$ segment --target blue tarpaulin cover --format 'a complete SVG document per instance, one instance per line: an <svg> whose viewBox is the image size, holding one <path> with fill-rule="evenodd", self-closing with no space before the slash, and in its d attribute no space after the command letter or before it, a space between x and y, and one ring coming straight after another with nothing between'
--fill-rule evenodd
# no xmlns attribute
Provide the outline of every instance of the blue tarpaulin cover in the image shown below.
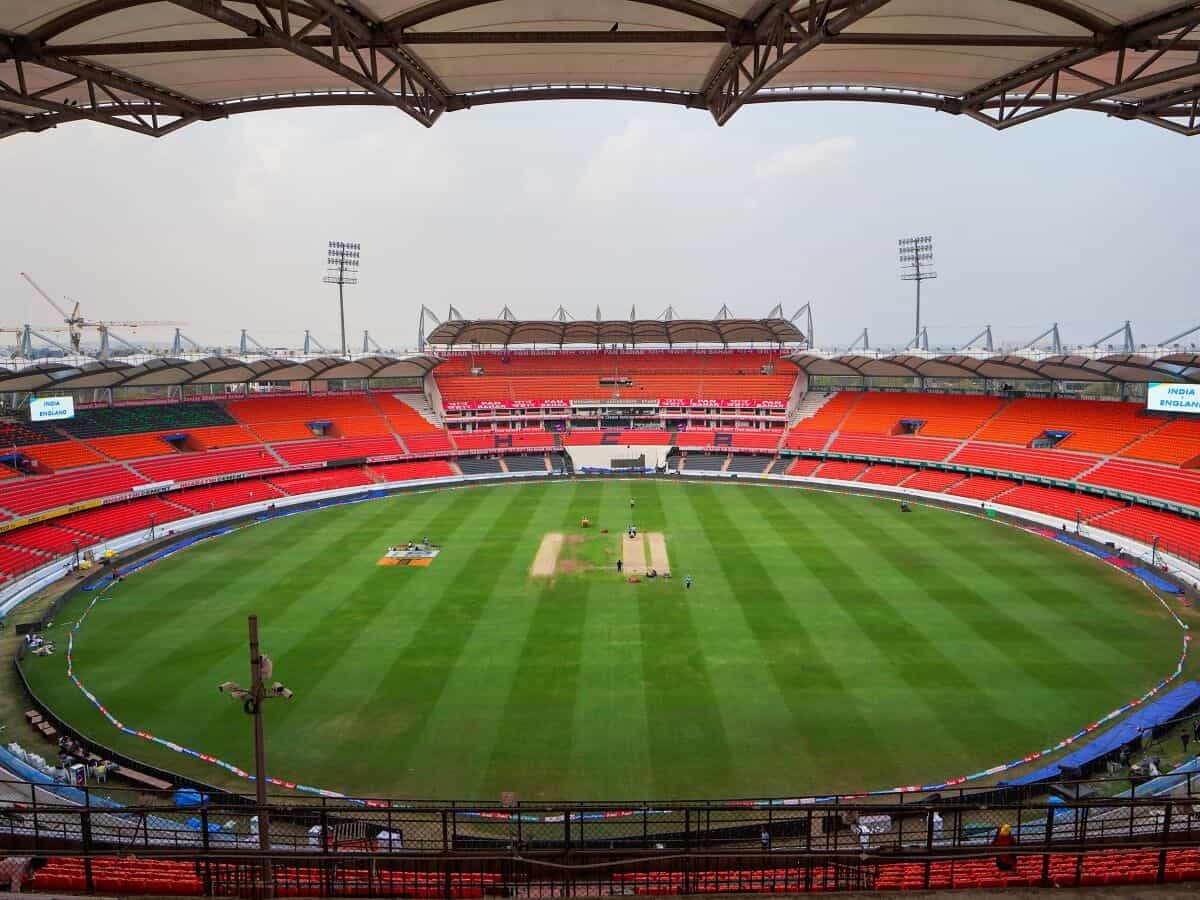
<svg viewBox="0 0 1200 900"><path fill-rule="evenodd" d="M1126 719L1080 749L1070 754L1053 764L1011 781L1000 782L1004 785L1021 786L1059 778L1065 768L1077 768L1097 760L1139 738L1142 731L1176 718L1188 707L1200 700L1200 682L1189 681L1173 689L1154 702L1144 705L1129 715Z"/></svg>

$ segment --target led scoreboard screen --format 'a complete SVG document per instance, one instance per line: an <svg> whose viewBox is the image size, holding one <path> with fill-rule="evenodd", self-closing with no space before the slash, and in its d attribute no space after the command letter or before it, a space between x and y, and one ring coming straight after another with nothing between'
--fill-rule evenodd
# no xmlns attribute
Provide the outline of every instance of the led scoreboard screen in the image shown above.
<svg viewBox="0 0 1200 900"><path fill-rule="evenodd" d="M73 397L68 396L61 397L32 398L29 403L30 417L33 422L69 419L74 417Z"/></svg>
<svg viewBox="0 0 1200 900"><path fill-rule="evenodd" d="M1149 383L1146 408L1151 411L1175 413L1187 413L1200 414L1200 385L1193 385L1173 383Z"/></svg>

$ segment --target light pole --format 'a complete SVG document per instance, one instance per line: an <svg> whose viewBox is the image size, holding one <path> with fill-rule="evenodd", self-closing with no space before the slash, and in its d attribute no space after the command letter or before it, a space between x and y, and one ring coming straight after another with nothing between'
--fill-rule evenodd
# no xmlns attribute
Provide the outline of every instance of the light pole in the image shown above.
<svg viewBox="0 0 1200 900"><path fill-rule="evenodd" d="M1080 533L1081 519L1081 510L1077 509L1075 513L1075 530L1077 535L1081 534Z"/></svg>
<svg viewBox="0 0 1200 900"><path fill-rule="evenodd" d="M1160 536L1154 536L1152 544L1152 549L1151 566L1156 568L1157 564L1158 550L1160 540Z"/></svg>
<svg viewBox="0 0 1200 900"><path fill-rule="evenodd" d="M263 894L269 899L274 896L273 867L271 856L269 814L267 805L265 747L262 705L265 700L279 697L291 699L294 693L277 680L268 688L265 683L273 676L273 664L270 658L260 652L257 615L249 615L248 620L251 686L247 691L234 682L224 682L218 686L218 691L243 701L243 710L253 717L256 797L259 843L262 860Z"/></svg>
<svg viewBox="0 0 1200 900"><path fill-rule="evenodd" d="M357 284L360 250L360 244L356 242L330 241L328 245L327 258L327 274L323 279L325 283L338 285L341 346L341 354L344 359L347 354L344 309L344 286Z"/></svg>
<svg viewBox="0 0 1200 900"><path fill-rule="evenodd" d="M156 536L156 514L152 513L148 516L149 536L150 541L154 541Z"/></svg>
<svg viewBox="0 0 1200 900"><path fill-rule="evenodd" d="M914 346L920 347L921 337L921 283L926 280L937 279L937 273L932 270L933 259L932 236L925 235L902 239L898 241L902 280L916 282L916 307L914 341Z"/></svg>

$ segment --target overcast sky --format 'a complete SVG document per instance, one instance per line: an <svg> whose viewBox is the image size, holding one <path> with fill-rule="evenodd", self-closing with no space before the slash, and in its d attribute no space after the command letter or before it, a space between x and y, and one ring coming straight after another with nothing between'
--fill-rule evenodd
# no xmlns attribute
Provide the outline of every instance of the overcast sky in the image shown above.
<svg viewBox="0 0 1200 900"><path fill-rule="evenodd" d="M560 303L576 316L656 316L669 303L682 315L710 317L725 303L738 315L763 315L778 301L790 311L811 300L818 345L848 345L866 325L875 344L903 343L912 332L913 287L898 280L897 237L932 233L939 279L925 286L924 318L934 345L952 346L992 323L998 339L1027 340L1057 320L1069 342L1087 343L1131 317L1138 342L1154 342L1200 322L1196 275L1200 226L1200 143L1147 126L1072 112L999 133L968 120L920 110L866 105L776 104L744 109L723 129L704 113L660 106L580 101L502 106L449 114L428 131L394 110L311 110L257 114L192 126L159 141L87 123L0 141L0 324L52 324L52 312L17 275L28 270L52 295L76 298L90 317L179 319L198 341L233 343L243 326L266 344L298 346L306 327L332 348L337 342L336 289L321 284L327 239L358 240L362 245L361 285L348 289L348 330L357 344L365 327L386 347L414 346L421 303L443 316L451 302L467 316L494 316L506 303L521 317L548 316ZM170 335L143 328L146 338Z"/></svg>

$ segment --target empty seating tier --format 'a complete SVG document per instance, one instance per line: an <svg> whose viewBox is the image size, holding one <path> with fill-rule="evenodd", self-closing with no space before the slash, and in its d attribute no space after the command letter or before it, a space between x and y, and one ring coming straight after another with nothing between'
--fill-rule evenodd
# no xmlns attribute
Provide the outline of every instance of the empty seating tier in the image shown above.
<svg viewBox="0 0 1200 900"><path fill-rule="evenodd" d="M0 541L29 550L38 550L57 555L64 555L73 551L77 541L81 547L91 542L84 534L50 524L35 524L4 534L0 535Z"/></svg>
<svg viewBox="0 0 1200 900"><path fill-rule="evenodd" d="M840 461L830 461L821 465L814 473L814 477L832 480L853 481L866 471L867 465L863 463Z"/></svg>
<svg viewBox="0 0 1200 900"><path fill-rule="evenodd" d="M262 396L230 401L226 405L228 412L239 422L254 425L261 423L296 421L301 422L324 421L340 418L380 415L378 409L366 394L351 394L346 396L330 395L313 396L293 395L280 397Z"/></svg>
<svg viewBox="0 0 1200 900"><path fill-rule="evenodd" d="M869 467L859 478L859 482L886 485L898 485L914 474L917 470L911 467L882 464L877 464Z"/></svg>
<svg viewBox="0 0 1200 900"><path fill-rule="evenodd" d="M999 479L980 476L973 476L961 480L944 490L946 494L984 501L992 499L1015 487L1017 482L1004 479Z"/></svg>
<svg viewBox="0 0 1200 900"><path fill-rule="evenodd" d="M7 448L54 442L64 440L63 436L52 429L35 423L26 423L17 421L13 419L0 419L0 447Z"/></svg>
<svg viewBox="0 0 1200 900"><path fill-rule="evenodd" d="M20 515L61 507L78 501L128 492L136 484L146 483L146 479L117 463L75 470L70 473L6 481L0 487L0 506Z"/></svg>
<svg viewBox="0 0 1200 900"><path fill-rule="evenodd" d="M286 493L292 495L302 494L348 487L369 485L373 483L360 467L346 467L337 469L283 474L271 476L268 481Z"/></svg>
<svg viewBox="0 0 1200 900"><path fill-rule="evenodd" d="M198 401L172 404L154 404L78 409L75 418L59 422L58 426L73 435L84 439L144 432L181 432L200 427L235 424L223 407L214 402Z"/></svg>
<svg viewBox="0 0 1200 900"><path fill-rule="evenodd" d="M1200 420L1173 420L1122 451L1119 455L1134 458L1178 465L1194 460L1200 460Z"/></svg>
<svg viewBox="0 0 1200 900"><path fill-rule="evenodd" d="M283 495L281 491L266 481L254 478L216 484L174 492L169 495L171 501L200 513L209 512L277 498Z"/></svg>
<svg viewBox="0 0 1200 900"><path fill-rule="evenodd" d="M289 464L301 464L315 462L362 458L376 456L400 455L404 452L393 436L349 438L329 438L298 443L273 445L276 452Z"/></svg>
<svg viewBox="0 0 1200 900"><path fill-rule="evenodd" d="M443 460L430 460L425 461L390 463L369 466L367 470L382 482L391 482L421 479L452 477L455 473L449 463Z"/></svg>
<svg viewBox="0 0 1200 900"><path fill-rule="evenodd" d="M258 438L248 429L240 425L229 425L192 429L187 432L189 438L196 449L216 449L235 446L242 446L259 442Z"/></svg>
<svg viewBox="0 0 1200 900"><path fill-rule="evenodd" d="M31 550L0 543L0 582L35 568L48 562L49 558L44 555Z"/></svg>
<svg viewBox="0 0 1200 900"><path fill-rule="evenodd" d="M454 449L449 438L444 432L437 431L418 433L401 433L401 439L410 453L448 452Z"/></svg>
<svg viewBox="0 0 1200 900"><path fill-rule="evenodd" d="M821 464L822 460L803 458L796 458L788 467L785 474L791 476L803 477L812 476L816 470Z"/></svg>
<svg viewBox="0 0 1200 900"><path fill-rule="evenodd" d="M262 446L246 448L210 451L201 453L178 453L166 458L147 459L134 463L134 467L152 481L182 481L279 467L279 461Z"/></svg>
<svg viewBox="0 0 1200 900"><path fill-rule="evenodd" d="M1200 470L1175 469L1123 460L1110 460L1086 475L1082 480L1088 483L1167 500L1200 508Z"/></svg>
<svg viewBox="0 0 1200 900"><path fill-rule="evenodd" d="M1018 507L1069 520L1077 518L1082 521L1122 508L1125 504L1116 501L1073 492L1065 489L1034 485L1022 485L1004 494L1000 501L1004 505Z"/></svg>
<svg viewBox="0 0 1200 900"><path fill-rule="evenodd" d="M1046 431L1070 433L1058 446L1065 449L1105 454L1114 453L1159 425L1162 420L1148 417L1140 404L1057 398L1020 398L1012 401L1002 410L974 437L978 440L1023 445L1027 446Z"/></svg>
<svg viewBox="0 0 1200 900"><path fill-rule="evenodd" d="M921 490L931 492L942 492L953 485L963 480L965 476L960 473L931 470L922 470L913 475L904 483L904 487L913 490Z"/></svg>
<svg viewBox="0 0 1200 900"><path fill-rule="evenodd" d="M189 511L157 497L137 499L72 514L55 520L56 526L95 535L100 538L111 538L148 528L152 524L159 526L189 516Z"/></svg>
<svg viewBox="0 0 1200 900"><path fill-rule="evenodd" d="M176 453L175 448L156 434L132 434L119 436L90 439L89 445L107 457L116 460L128 460Z"/></svg>
<svg viewBox="0 0 1200 900"><path fill-rule="evenodd" d="M1195 560L1200 560L1200 521L1188 519L1169 513L1134 506L1122 509L1097 518L1091 523L1097 527L1133 538L1146 544L1153 544L1157 537L1160 549Z"/></svg>
<svg viewBox="0 0 1200 900"><path fill-rule="evenodd" d="M796 428L788 432L784 440L783 447L787 449L800 450L822 450L828 442L831 435L831 431L824 431L805 428ZM812 420L806 420L805 424Z"/></svg>
<svg viewBox="0 0 1200 900"><path fill-rule="evenodd" d="M865 434L839 433L828 447L829 452L835 452L925 461L943 461L953 453L959 442L954 440L940 439L927 439L905 436L892 436Z"/></svg>
<svg viewBox="0 0 1200 900"><path fill-rule="evenodd" d="M107 460L85 444L77 441L61 440L53 443L22 447L20 451L38 462L40 469L44 466L53 471L103 463Z"/></svg>
<svg viewBox="0 0 1200 900"><path fill-rule="evenodd" d="M954 455L950 462L968 466L1068 480L1073 479L1100 461L1095 457L1064 453L1048 450L1017 449L998 445L969 444Z"/></svg>
<svg viewBox="0 0 1200 900"><path fill-rule="evenodd" d="M1005 404L1001 398L987 396L908 393L864 393L840 427L843 431L882 434L900 434L901 422L911 422L921 436L965 438L969 437Z"/></svg>

